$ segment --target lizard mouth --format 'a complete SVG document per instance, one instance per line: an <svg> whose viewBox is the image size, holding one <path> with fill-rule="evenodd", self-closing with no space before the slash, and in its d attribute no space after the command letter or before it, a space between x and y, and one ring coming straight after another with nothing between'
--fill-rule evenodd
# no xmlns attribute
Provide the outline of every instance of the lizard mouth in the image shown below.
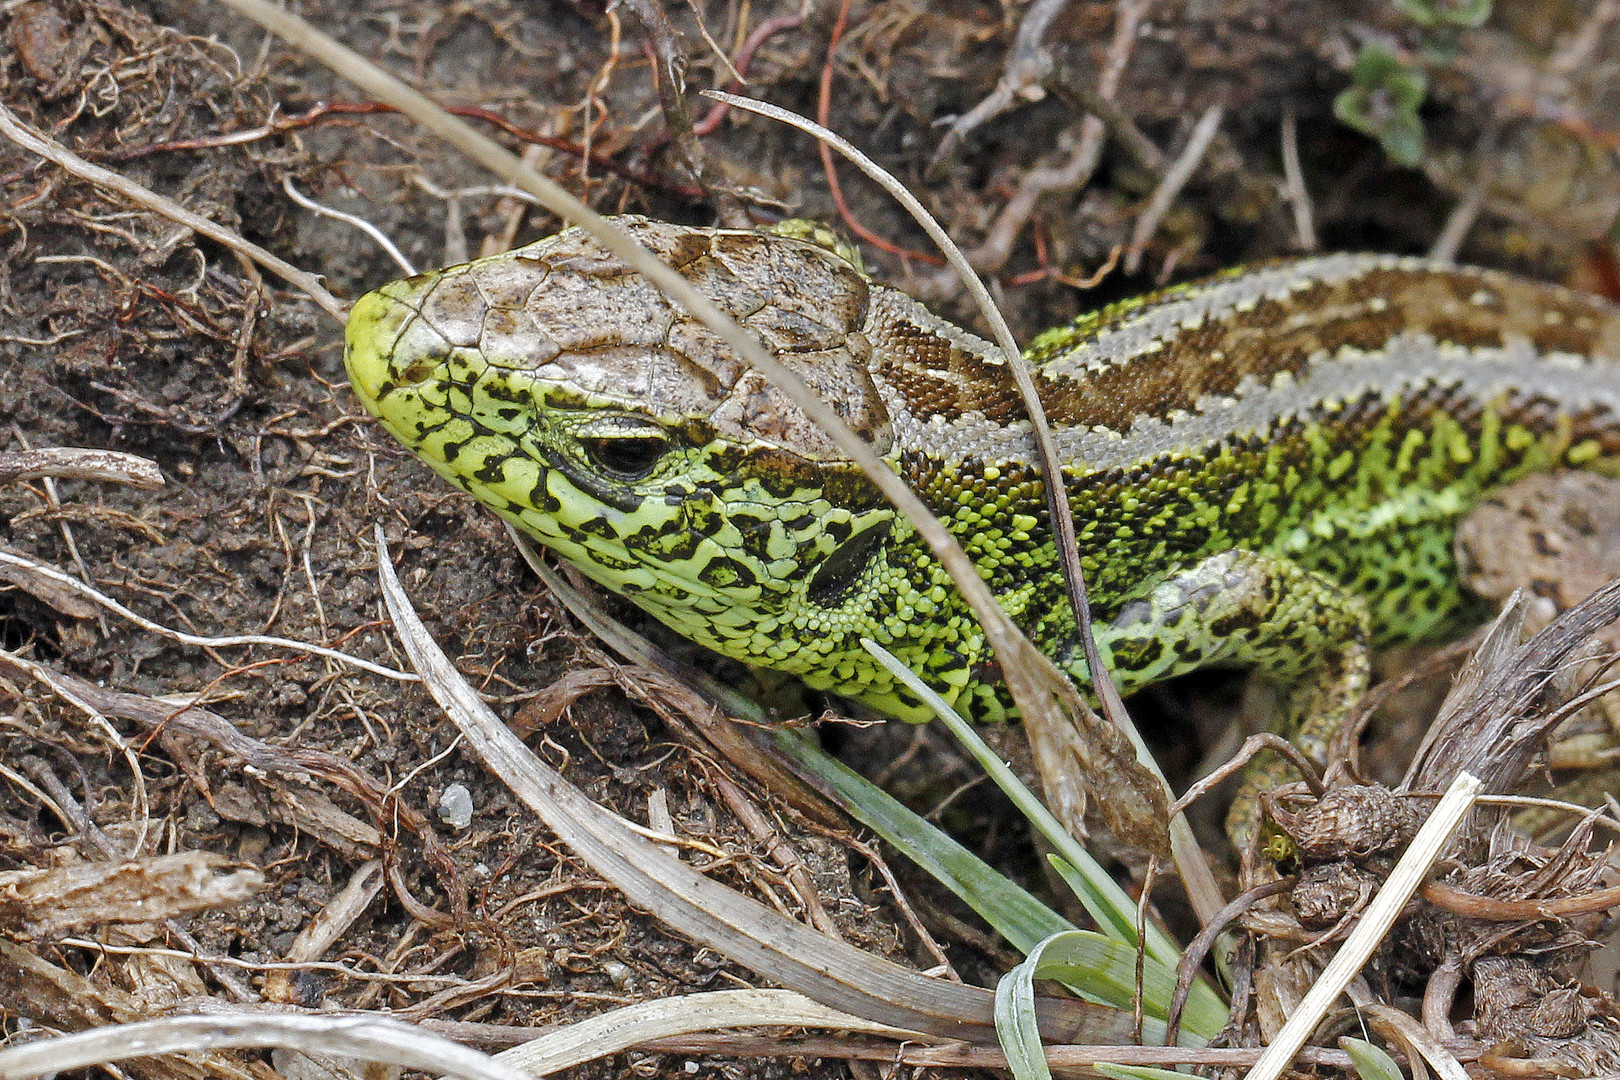
<svg viewBox="0 0 1620 1080"><path fill-rule="evenodd" d="M407 306L378 292L371 292L361 297L351 309L347 324L344 360L352 388L366 409L375 415L379 398L400 377L394 368L392 347L410 310ZM410 382L419 382L427 376L424 372Z"/></svg>

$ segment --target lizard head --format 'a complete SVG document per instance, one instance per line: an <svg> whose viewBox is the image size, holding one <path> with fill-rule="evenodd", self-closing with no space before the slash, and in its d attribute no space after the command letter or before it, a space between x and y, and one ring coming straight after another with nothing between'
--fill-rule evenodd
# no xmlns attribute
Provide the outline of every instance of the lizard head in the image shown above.
<svg viewBox="0 0 1620 1080"><path fill-rule="evenodd" d="M446 478L608 587L628 596L685 635L752 662L793 669L768 655L785 647L783 621L793 620L807 638L832 633L841 611L858 606L890 532L891 510L830 440L788 399L679 307L577 229L510 252L390 284L359 299L349 317L345 358L354 392L387 429ZM619 223L762 340L884 454L893 448L892 425L871 373L871 348L864 335L872 287L858 267L825 246L788 236L675 226L627 217Z"/></svg>

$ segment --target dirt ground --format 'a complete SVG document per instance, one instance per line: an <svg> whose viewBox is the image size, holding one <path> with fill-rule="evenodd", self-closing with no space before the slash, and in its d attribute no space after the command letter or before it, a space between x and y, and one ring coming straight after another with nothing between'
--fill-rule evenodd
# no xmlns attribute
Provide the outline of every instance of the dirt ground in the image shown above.
<svg viewBox="0 0 1620 1080"><path fill-rule="evenodd" d="M696 5L717 48L747 70L747 92L811 115L830 76L830 124L906 180L993 278L1020 339L1101 303L1237 263L1320 249L1425 252L1453 225L1463 259L1612 291L1620 281L1607 239L1620 206L1620 35L1612 5L1549 0L1498 11L1481 29L1425 25L1391 5L1314 0L1163 0L1142 8L1134 35L1112 40L1129 3L1071 2L1028 54L1048 65L1045 84L942 148L948 119L971 111L1001 80L1027 5L909 0L798 5L735 1ZM677 827L729 854L719 878L797 912L778 862L719 794L721 769L689 731L604 677L559 712L530 704L562 676L606 662L524 565L495 519L436 479L365 416L344 385L339 327L287 287L177 226L3 144L4 230L0 237L0 452L73 445L129 452L158 463L160 491L83 480L0 485L0 549L68 572L155 623L196 636L277 635L403 667L380 607L371 529L380 522L404 583L440 645L544 756L596 800L639 822L662 799ZM209 852L261 868L269 884L247 900L183 919L194 946L153 925L94 932L104 946L193 948L243 965L211 968L55 942L28 947L69 981L0 954L0 1012L13 1036L36 1024L68 1031L216 999L330 1008L388 1008L405 1017L539 1027L652 997L753 982L748 972L662 928L597 880L454 744L455 732L420 688L282 647L185 644L7 572L0 593L0 643L52 671L145 700L198 695L242 735L285 751L325 751L321 765L245 759L194 731L104 703L95 717L17 667L0 673L0 871L167 852ZM402 273L367 233L301 206L293 192L366 220L424 269L555 232L556 220L496 191L480 171L223 7L204 1L30 0L1 7L0 101L63 145L259 242L350 298ZM596 2L310 3L302 15L494 133L596 207L697 223L794 214L882 237L893 250L863 246L875 273L966 319L964 302L924 259L919 231L866 182L839 170L854 225L841 217L818 156L802 134L733 113L701 137L705 179L731 194L706 194L668 137L640 22ZM920 969L933 966L869 860L751 786L852 942ZM1369 42L1427 78L1420 160L1403 168L1386 153L1415 108L1388 85L1370 90L1386 146L1334 117ZM378 896L321 958L387 977L356 979L330 966L277 977L254 966L286 958L297 937L373 857L392 868ZM947 898L902 870L912 901L968 981L991 981L1014 955ZM845 1063L638 1053L583 1067L578 1075L844 1076ZM967 778L928 735L894 728L849 737L865 761L897 756L917 737L930 768L895 780L925 811ZM1027 876L1038 862L991 800L992 812L945 815L1002 865ZM725 86L732 77L685 5L670 4L693 89ZM1079 105L1118 67L1110 136L1084 171ZM1153 212L1154 191L1204 117L1219 123L1172 202ZM471 823L458 829L439 818L440 796L457 783L471 793ZM1167 747L1208 741L1194 720L1166 718ZM1161 696L1157 710L1170 715L1191 691Z"/></svg>

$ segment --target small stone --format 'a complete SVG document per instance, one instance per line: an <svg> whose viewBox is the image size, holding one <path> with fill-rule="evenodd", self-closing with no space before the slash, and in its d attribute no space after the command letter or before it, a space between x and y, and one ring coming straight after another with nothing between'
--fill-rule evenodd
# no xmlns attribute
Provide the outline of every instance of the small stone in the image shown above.
<svg viewBox="0 0 1620 1080"><path fill-rule="evenodd" d="M472 821L474 807L471 793L465 785L456 783L446 787L439 798L437 809L440 820L457 831L466 829Z"/></svg>

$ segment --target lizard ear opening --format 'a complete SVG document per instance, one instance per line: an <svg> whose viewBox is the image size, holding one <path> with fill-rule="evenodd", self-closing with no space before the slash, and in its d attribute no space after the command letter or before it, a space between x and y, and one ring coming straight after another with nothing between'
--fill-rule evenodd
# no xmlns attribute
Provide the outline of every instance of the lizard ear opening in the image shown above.
<svg viewBox="0 0 1620 1080"><path fill-rule="evenodd" d="M853 589L875 557L881 553L889 537L891 524L885 521L858 533L832 552L818 567L806 587L806 599L820 607L834 607L841 603Z"/></svg>

